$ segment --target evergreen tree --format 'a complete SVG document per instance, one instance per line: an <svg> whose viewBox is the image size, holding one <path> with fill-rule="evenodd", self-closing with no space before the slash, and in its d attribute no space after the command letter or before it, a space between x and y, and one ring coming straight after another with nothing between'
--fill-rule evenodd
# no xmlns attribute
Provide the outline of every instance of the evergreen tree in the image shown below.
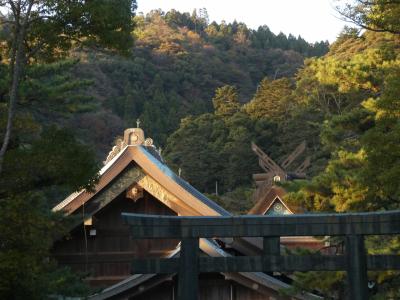
<svg viewBox="0 0 400 300"><path fill-rule="evenodd" d="M395 181L398 175L399 155L398 143L399 135L399 113L398 100L400 96L399 86L399 52L397 46L397 36L367 32L360 37L357 32L352 31L348 34L343 34L333 46L326 57L316 60L312 68L315 73L315 86L329 85L331 91L343 96L342 109L333 111L334 114L325 115L325 119L321 134L322 143L331 153L331 158L325 170L308 182L303 182L299 191L289 195L287 201L298 204L311 211L369 211L399 209L399 195L398 186ZM344 296L336 292L338 286L343 285L344 278L339 274L331 275L309 273L296 275L297 283L311 289L317 286L311 282L318 276L320 280L319 286L325 295L340 299ZM374 299L385 299L399 297L398 273L384 272L369 273L370 279L376 282ZM387 237L372 237L367 239L368 251L372 253L399 253L399 242L397 238Z"/></svg>
<svg viewBox="0 0 400 300"><path fill-rule="evenodd" d="M9 27L9 33L6 37L7 52L10 63L10 76L8 84L8 99L9 97L7 123L0 152L0 173L1 175L4 158L11 136L14 115L18 101L21 81L27 64L40 60L47 61L55 59L62 55L78 42L86 45L117 49L125 52L131 45L131 37L130 33L133 27L132 18L137 3L133 0L120 0L118 4L107 1L99 1L95 3L86 1L30 1L1 1L0 6L6 14L5 18Z"/></svg>
<svg viewBox="0 0 400 300"><path fill-rule="evenodd" d="M254 97L245 107L245 111L254 118L268 118L272 120L279 120L285 117L293 103L294 100L292 96L293 88L292 90L290 79L284 78L272 81L265 77L261 82Z"/></svg>
<svg viewBox="0 0 400 300"><path fill-rule="evenodd" d="M0 299L45 299L52 294L76 296L85 295L89 289L82 283L80 278L66 269L59 269L54 261L50 257L50 250L55 239L66 232L68 223L59 215L52 213L50 208L68 193L83 187L92 188L97 178L98 166L94 158L93 152L85 146L78 143L69 132L55 128L45 129L42 133L36 132L37 137L28 134L25 122L24 135L17 125L14 136L19 136L18 147L11 148L6 154L3 172L0 182L0 238L2 242L0 246ZM16 124L20 123L17 117ZM18 142L14 141L13 146Z"/></svg>
<svg viewBox="0 0 400 300"><path fill-rule="evenodd" d="M377 32L387 32L395 34L400 34L400 25L399 21L400 17L400 1L396 0L376 0L368 1L358 0L356 1L340 3L336 8L336 9L345 20L353 23L365 29Z"/></svg>
<svg viewBox="0 0 400 300"><path fill-rule="evenodd" d="M238 101L238 94L236 88L233 86L226 85L221 87L216 90L214 98L212 99L215 112L216 116L227 117L231 116L239 111L240 105Z"/></svg>

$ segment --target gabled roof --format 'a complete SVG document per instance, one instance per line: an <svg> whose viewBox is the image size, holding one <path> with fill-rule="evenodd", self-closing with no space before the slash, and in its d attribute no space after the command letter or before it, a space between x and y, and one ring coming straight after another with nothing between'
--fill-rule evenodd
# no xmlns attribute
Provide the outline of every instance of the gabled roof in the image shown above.
<svg viewBox="0 0 400 300"><path fill-rule="evenodd" d="M123 172L127 167L133 163L141 169L145 175L150 177L164 188L175 197L180 200L185 202L186 206L189 207L193 215L230 215L230 213L198 191L188 183L178 176L164 163L150 153L146 146L139 145L139 146L128 145L103 167L100 172L100 177L99 181L95 187L95 193L90 193L83 190L72 194L52 209L55 211L63 210L68 214L70 214L94 197L100 193L103 189L107 188L115 178Z"/></svg>
<svg viewBox="0 0 400 300"><path fill-rule="evenodd" d="M184 180L175 174L163 161L150 142L144 141L144 134L140 128L125 130L124 141L120 142L118 147L114 147L107 160L105 165L100 171L100 178L95 187L95 192L90 193L83 190L72 194L54 207L52 211L63 211L67 214L72 214L83 205L91 209L85 209L89 216L94 214L103 208L119 194L135 183L139 184L146 190L180 215L229 216L229 212L205 196ZM289 286L271 276L258 272L250 273L228 274L230 278L239 282L252 281L265 288L278 290ZM93 299L106 299L111 296L124 292L156 276L155 274L136 274L123 281L104 290L99 295L94 295ZM221 248L214 241L206 239L200 239L200 249L210 256L231 256ZM296 296L297 299L322 299L311 294ZM131 136L138 133L140 143L136 143L137 139L133 139L134 143L131 142ZM172 254L177 255L180 249Z"/></svg>
<svg viewBox="0 0 400 300"><path fill-rule="evenodd" d="M293 212L286 204L283 200L283 198L286 193L286 192L283 188L276 186L272 186L266 194L258 200L258 202L252 207L248 213L248 214L257 215L264 215L272 205L275 201L277 198L281 202L290 213L294 213Z"/></svg>

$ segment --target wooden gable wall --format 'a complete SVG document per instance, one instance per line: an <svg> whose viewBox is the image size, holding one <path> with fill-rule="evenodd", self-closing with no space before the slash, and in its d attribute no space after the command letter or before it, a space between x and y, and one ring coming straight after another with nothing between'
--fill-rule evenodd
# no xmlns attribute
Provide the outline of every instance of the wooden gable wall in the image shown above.
<svg viewBox="0 0 400 300"><path fill-rule="evenodd" d="M86 240L85 238L84 229L82 224L78 226L67 236L55 243L52 252L54 257L60 265L68 266L77 271L88 272L90 284L96 286L108 286L117 282L129 276L130 272L132 259L136 257L157 257L167 255L178 246L178 241L172 240L136 240L132 239L126 225L124 225L121 216L122 212L142 213L166 215L175 215L177 214L145 191L143 197L135 202L125 196L125 191L92 217L93 226L85 226L86 232ZM79 219L82 215L82 208L75 212L74 217ZM91 237L90 233L91 228L96 230L96 235Z"/></svg>

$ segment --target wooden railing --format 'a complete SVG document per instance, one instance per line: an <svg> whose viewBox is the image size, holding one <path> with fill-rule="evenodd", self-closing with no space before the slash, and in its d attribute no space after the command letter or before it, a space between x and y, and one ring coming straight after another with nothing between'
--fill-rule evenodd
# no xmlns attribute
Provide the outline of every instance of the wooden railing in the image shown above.
<svg viewBox="0 0 400 300"><path fill-rule="evenodd" d="M186 217L147 215L124 213L122 215L126 223L130 226L133 238L168 239L172 238L181 240L180 258L158 259L138 259L133 262L133 272L142 274L153 273L178 273L178 299L197 299L198 287L198 274L210 272L267 272L278 271L282 272L301 271L347 271L349 300L363 300L368 299L368 285L367 270L400 270L400 255L367 255L364 244L364 235L394 235L400 233L400 210L390 212L341 214L316 214L281 216L256 216ZM345 236L345 255L280 255L280 236ZM203 257L199 257L199 238L217 238L239 237L263 237L263 251L261 256Z"/></svg>

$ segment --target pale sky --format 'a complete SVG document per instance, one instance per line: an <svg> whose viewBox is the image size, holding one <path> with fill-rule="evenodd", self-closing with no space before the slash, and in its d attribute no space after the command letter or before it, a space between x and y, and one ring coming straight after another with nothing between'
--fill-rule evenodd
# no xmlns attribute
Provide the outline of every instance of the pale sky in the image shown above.
<svg viewBox="0 0 400 300"><path fill-rule="evenodd" d="M255 29L261 25L267 25L276 35L281 31L286 34L291 33L296 36L300 35L309 42L313 42L323 40L328 40L332 43L346 23L337 18L337 13L335 13L333 0L225 0L137 0L138 7L137 12L147 13L151 10L160 8L164 11L175 9L182 12L192 12L193 9L206 8L209 16L210 22L224 20L229 23L235 20L246 23L251 28Z"/></svg>

